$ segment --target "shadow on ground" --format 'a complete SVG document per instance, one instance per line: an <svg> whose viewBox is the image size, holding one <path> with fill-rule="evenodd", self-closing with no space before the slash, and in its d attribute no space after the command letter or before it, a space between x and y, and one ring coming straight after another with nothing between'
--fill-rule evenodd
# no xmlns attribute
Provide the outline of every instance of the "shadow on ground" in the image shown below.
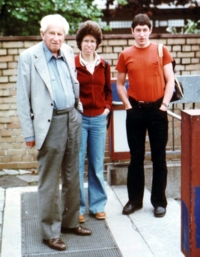
<svg viewBox="0 0 200 257"><path fill-rule="evenodd" d="M9 175L5 175L0 178L0 187L1 187L5 189L15 187L20 187L29 186L31 185L27 182L18 178L17 176Z"/></svg>

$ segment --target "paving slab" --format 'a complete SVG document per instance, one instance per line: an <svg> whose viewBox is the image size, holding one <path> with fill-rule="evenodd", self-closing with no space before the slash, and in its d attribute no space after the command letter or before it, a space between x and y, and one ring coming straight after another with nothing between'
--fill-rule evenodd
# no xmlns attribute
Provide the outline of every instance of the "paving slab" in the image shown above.
<svg viewBox="0 0 200 257"><path fill-rule="evenodd" d="M108 196L108 201L105 209L107 216L106 220L108 225L110 229L113 234L115 240L124 257L154 257L154 256L149 247L144 240L142 236L132 220L131 221L130 217L122 214L122 210L123 206L118 196L113 189L113 187L108 186L108 183L106 188ZM123 195L125 196L127 191L125 186L119 187L124 191Z"/></svg>
<svg viewBox="0 0 200 257"><path fill-rule="evenodd" d="M13 187L19 187L28 186L29 184L27 182L20 179L15 175L4 175L6 176L2 176L0 180L0 187L4 189L5 189Z"/></svg>
<svg viewBox="0 0 200 257"><path fill-rule="evenodd" d="M171 198L168 198L167 212L165 216L161 218L155 218L153 212L153 207L150 202L150 193L146 188L144 196L143 208L128 216L129 217L137 230L152 253L154 257L185 257L181 251L181 224L181 209L179 202L178 202ZM126 186L111 186L114 192L123 206L127 203L127 193ZM135 249L137 252L137 247L135 244ZM142 257L147 255L138 255Z"/></svg>
<svg viewBox="0 0 200 257"><path fill-rule="evenodd" d="M39 175L35 175L28 174L24 175L21 175L17 176L18 178L30 184L34 184L35 182L35 185L38 181L39 177Z"/></svg>
<svg viewBox="0 0 200 257"><path fill-rule="evenodd" d="M4 198L0 199L0 211L2 212L4 209Z"/></svg>
<svg viewBox="0 0 200 257"><path fill-rule="evenodd" d="M37 187L28 187L8 188L6 191L6 197L4 213L4 219L2 235L2 242L1 257L21 257L21 224L21 212L20 210L21 206L20 202L21 198L21 194L24 192L33 192L37 191Z"/></svg>
<svg viewBox="0 0 200 257"><path fill-rule="evenodd" d="M26 174L30 174L31 172L27 170L19 170L19 174L21 175Z"/></svg>
<svg viewBox="0 0 200 257"><path fill-rule="evenodd" d="M1 188L0 189L0 200L4 199L5 195L5 189Z"/></svg>
<svg viewBox="0 0 200 257"><path fill-rule="evenodd" d="M6 173L4 171L0 171L0 176L4 176Z"/></svg>
<svg viewBox="0 0 200 257"><path fill-rule="evenodd" d="M18 175L19 173L19 171L17 170L11 170L3 169L4 172L9 175Z"/></svg>

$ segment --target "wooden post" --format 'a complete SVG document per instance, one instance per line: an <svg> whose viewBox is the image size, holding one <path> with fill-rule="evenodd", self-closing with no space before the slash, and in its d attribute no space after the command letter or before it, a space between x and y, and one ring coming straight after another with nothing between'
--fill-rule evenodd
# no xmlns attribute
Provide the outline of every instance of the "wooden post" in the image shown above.
<svg viewBox="0 0 200 257"><path fill-rule="evenodd" d="M181 133L181 249L183 253L186 257L200 257L200 110L183 110L181 116L182 114Z"/></svg>

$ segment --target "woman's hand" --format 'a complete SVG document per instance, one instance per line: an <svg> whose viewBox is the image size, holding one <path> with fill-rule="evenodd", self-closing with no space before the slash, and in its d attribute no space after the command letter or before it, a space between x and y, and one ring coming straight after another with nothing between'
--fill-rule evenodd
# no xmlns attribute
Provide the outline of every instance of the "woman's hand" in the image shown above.
<svg viewBox="0 0 200 257"><path fill-rule="evenodd" d="M111 111L107 108L105 108L103 114L107 116L108 116L108 115L110 112Z"/></svg>

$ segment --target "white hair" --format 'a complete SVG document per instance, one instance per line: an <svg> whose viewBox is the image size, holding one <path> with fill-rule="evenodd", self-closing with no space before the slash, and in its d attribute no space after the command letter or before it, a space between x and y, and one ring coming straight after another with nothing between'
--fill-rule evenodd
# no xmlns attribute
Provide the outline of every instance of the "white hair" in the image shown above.
<svg viewBox="0 0 200 257"><path fill-rule="evenodd" d="M42 18L41 23L40 21L41 29L40 27L40 32L46 32L48 28L48 27L50 24L54 24L56 22L62 22L64 31L67 36L69 29L69 24L65 18L58 14L51 14L53 15L48 15Z"/></svg>

